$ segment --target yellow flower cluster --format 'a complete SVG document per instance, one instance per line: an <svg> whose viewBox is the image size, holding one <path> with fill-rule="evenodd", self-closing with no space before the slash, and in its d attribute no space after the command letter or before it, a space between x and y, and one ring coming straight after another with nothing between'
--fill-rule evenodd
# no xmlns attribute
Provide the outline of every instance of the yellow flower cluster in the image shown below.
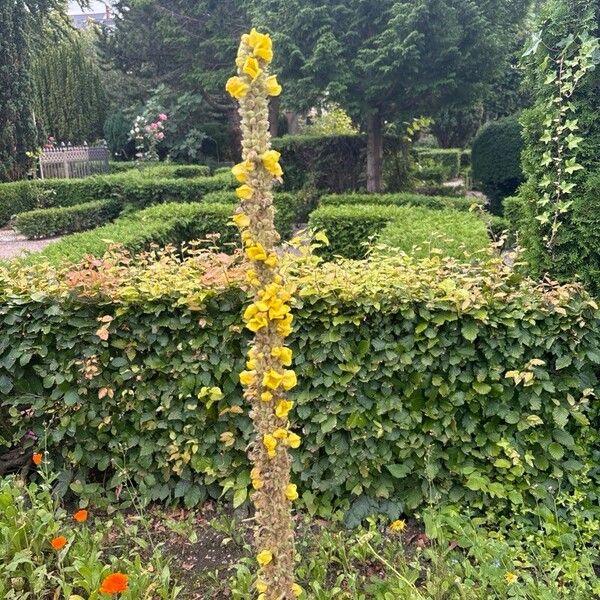
<svg viewBox="0 0 600 600"><path fill-rule="evenodd" d="M258 291L258 301L249 305L245 311L243 317L247 328L255 333L263 329L268 328L270 323L274 323L275 331L282 337L287 337L292 331L292 321L291 308L288 303L291 298L290 294L281 284L271 283L265 289ZM267 256L262 246L257 245L247 250L247 254L257 258L253 259L266 263ZM284 348L277 348L281 355L273 358L280 358L283 365L288 366L291 362L291 350ZM252 270L248 277L254 280L256 276Z"/></svg>

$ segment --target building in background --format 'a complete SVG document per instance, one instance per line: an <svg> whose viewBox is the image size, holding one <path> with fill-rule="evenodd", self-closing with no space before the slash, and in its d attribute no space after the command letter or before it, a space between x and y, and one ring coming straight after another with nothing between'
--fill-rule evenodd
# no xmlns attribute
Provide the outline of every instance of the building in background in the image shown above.
<svg viewBox="0 0 600 600"><path fill-rule="evenodd" d="M76 28L80 29L84 29L91 23L95 23L110 27L114 27L114 19L110 0L104 1L94 1L90 2L90 7L83 10L75 0L69 1L69 14Z"/></svg>

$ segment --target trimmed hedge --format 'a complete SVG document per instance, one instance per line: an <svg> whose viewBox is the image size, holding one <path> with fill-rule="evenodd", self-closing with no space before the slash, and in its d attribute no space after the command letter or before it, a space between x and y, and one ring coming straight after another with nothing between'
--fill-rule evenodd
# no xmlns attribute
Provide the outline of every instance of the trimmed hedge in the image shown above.
<svg viewBox="0 0 600 600"><path fill-rule="evenodd" d="M121 204L115 200L100 200L69 207L60 208L40 209L19 214L15 220L15 228L21 233L29 238L41 238L88 230L99 226L117 217L121 211Z"/></svg>
<svg viewBox="0 0 600 600"><path fill-rule="evenodd" d="M30 256L24 261L31 263L73 264L88 256L101 257L112 244L118 244L131 253L147 250L151 245L165 246L169 243L179 247L183 242L212 238L209 245L224 249L235 247L239 241L235 229L230 223L233 212L232 205L194 203L171 203L152 207L121 218L112 223L87 232L68 236L46 247L42 252ZM219 239L212 239L213 234L219 234Z"/></svg>
<svg viewBox="0 0 600 600"><path fill-rule="evenodd" d="M524 179L521 163L521 156L524 146L522 127L516 117L508 117L487 124L479 131L474 141L472 149L472 173L474 181L478 182L482 190L489 198L490 211L498 215L502 215L502 201L507 197L513 195Z"/></svg>
<svg viewBox="0 0 600 600"><path fill-rule="evenodd" d="M492 505L496 511L537 498L552 507L557 489L570 490L579 486L598 440L597 407L589 393L600 393L596 374L600 357L599 311L577 287L560 288L528 281L500 264L459 264L439 258L415 262L407 257L296 268L295 331L291 339L299 385L294 392L294 429L304 437L301 448L293 453L294 478L304 499L313 506L361 507L370 498L383 509L386 502L407 511L441 500L473 507ZM244 501L249 487L249 464L245 453L253 431L237 376L244 366L249 337L240 319L247 299L238 262L202 256L180 264L171 259L149 264L125 261L109 271L97 262L62 275L46 270L0 269L0 401L15 444L31 429L47 442L50 460L60 472L60 486L90 495L101 493L95 480L114 491L124 484L122 464L145 500L180 500L191 507L210 497L219 498L224 490ZM219 438L225 431L233 434L234 445L225 448Z"/></svg>
<svg viewBox="0 0 600 600"><path fill-rule="evenodd" d="M373 242L381 243L418 256L427 255L432 247L437 249L449 256L464 257L466 250L469 254L480 252L490 244L485 223L475 214L449 210L436 210L415 206L351 205L329 206L325 205L311 213L310 224L311 228L324 231L329 239L329 246L321 251L329 258L336 256L354 259L364 258Z"/></svg>
<svg viewBox="0 0 600 600"><path fill-rule="evenodd" d="M131 204L138 208L143 208L152 204L176 201L192 201L200 199L209 192L231 188L235 185L231 174L214 177L205 177L172 179L147 177L144 171L139 172L79 179L56 179L28 181L0 184L0 226L6 224L13 216L22 212L43 208L72 206L94 200L117 199L123 204Z"/></svg>
<svg viewBox="0 0 600 600"><path fill-rule="evenodd" d="M441 165L447 170L448 176L452 179L459 177L461 170L464 152L462 149L417 149L417 155L420 161L430 161L433 163Z"/></svg>
<svg viewBox="0 0 600 600"><path fill-rule="evenodd" d="M479 200L475 198L467 198L432 196L428 196L410 193L400 193L398 194L351 194L325 195L320 198L320 206L327 206L356 205L389 205L402 206L409 205L441 210L450 208L451 209L463 211L469 211L472 206L479 203Z"/></svg>
<svg viewBox="0 0 600 600"><path fill-rule="evenodd" d="M139 164L135 162L111 162L110 169L111 174L136 173L143 172L145 176L157 178L189 178L210 176L211 172L210 167L205 165L187 165L172 163L144 164Z"/></svg>
<svg viewBox="0 0 600 600"><path fill-rule="evenodd" d="M275 209L275 225L282 238L287 241L292 235L294 230L294 226L302 222L307 211L304 198L300 193L275 193L273 202ZM235 203L239 202L235 192L222 191L208 194L204 197L204 201L208 203Z"/></svg>

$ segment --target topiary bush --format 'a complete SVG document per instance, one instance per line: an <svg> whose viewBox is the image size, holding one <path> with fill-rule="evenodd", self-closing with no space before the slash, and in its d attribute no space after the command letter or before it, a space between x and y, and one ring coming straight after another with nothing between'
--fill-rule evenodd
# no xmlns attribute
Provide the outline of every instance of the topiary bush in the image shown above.
<svg viewBox="0 0 600 600"><path fill-rule="evenodd" d="M590 394L600 392L597 376L600 353L599 314L595 304L578 287L533 283L498 262L467 264L436 257L420 261L404 258L297 266L291 283L297 287L292 343L299 386L294 392L297 429L304 439L292 465L301 496L313 509L334 504L345 509L368 497L377 505L390 500L406 512L439 500L475 507L489 505L499 511L513 503L546 502L552 508L557 487L566 491L577 486L592 462L592 446L598 443L598 406ZM156 261L109 258L60 271L14 265L0 270L0 402L8 412L15 443L31 430L47 441L49 456L60 473L61 484L92 495L100 493L100 481L113 493L130 477L144 500L180 500L190 507L225 492L243 501L249 492L249 465L245 453L252 429L237 376L244 364L248 338L241 316L247 301L242 269L236 259L202 255L181 263L169 254ZM229 431L232 444L225 453L220 437ZM114 468L126 455L127 475Z"/></svg>
<svg viewBox="0 0 600 600"><path fill-rule="evenodd" d="M152 204L176 201L192 201L199 200L209 192L232 188L235 183L230 174L211 177L200 177L173 179L151 176L151 168L148 173L144 170L119 174L79 179L55 179L17 182L0 185L0 226L6 224L15 214L40 208L73 206L94 200L117 199L123 204L130 204L137 208L143 208Z"/></svg>
<svg viewBox="0 0 600 600"><path fill-rule="evenodd" d="M329 246L321 250L327 258L339 256L346 258L358 259L366 257L369 247L376 243L384 244L396 251L401 250L416 256L427 256L434 247L449 256L464 257L466 251L472 255L490 247L485 222L474 214L450 210L436 210L415 206L351 205L330 206L326 205L312 212L309 223L311 228L324 231L329 239Z"/></svg>
<svg viewBox="0 0 600 600"><path fill-rule="evenodd" d="M69 207L61 208L40 209L19 214L16 218L14 224L16 229L28 238L39 238L48 237L92 229L116 218L121 211L121 203L115 200L100 200Z"/></svg>
<svg viewBox="0 0 600 600"><path fill-rule="evenodd" d="M169 203L152 207L120 218L112 223L87 232L70 235L48 246L41 252L30 256L24 260L29 263L73 264L88 256L100 257L114 244L118 244L131 253L147 250L152 246L163 246L170 244L180 247L183 243L194 240L205 240L210 246L229 251L237 245L237 238L230 222L233 210L231 205L195 203Z"/></svg>
<svg viewBox="0 0 600 600"><path fill-rule="evenodd" d="M490 211L497 215L502 215L502 201L507 197L513 195L524 179L521 163L521 156L524 146L522 134L522 127L516 117L508 117L486 124L478 133L473 143L471 158L472 174L474 180L488 197Z"/></svg>

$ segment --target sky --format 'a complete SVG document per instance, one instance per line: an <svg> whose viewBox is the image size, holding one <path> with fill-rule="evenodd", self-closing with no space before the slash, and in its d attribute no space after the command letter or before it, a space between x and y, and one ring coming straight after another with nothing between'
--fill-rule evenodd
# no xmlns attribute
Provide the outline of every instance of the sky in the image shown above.
<svg viewBox="0 0 600 600"><path fill-rule="evenodd" d="M105 3L100 1L90 1L90 10L85 12L99 13L105 11ZM78 4L75 0L69 0L69 14L81 14L83 12Z"/></svg>

